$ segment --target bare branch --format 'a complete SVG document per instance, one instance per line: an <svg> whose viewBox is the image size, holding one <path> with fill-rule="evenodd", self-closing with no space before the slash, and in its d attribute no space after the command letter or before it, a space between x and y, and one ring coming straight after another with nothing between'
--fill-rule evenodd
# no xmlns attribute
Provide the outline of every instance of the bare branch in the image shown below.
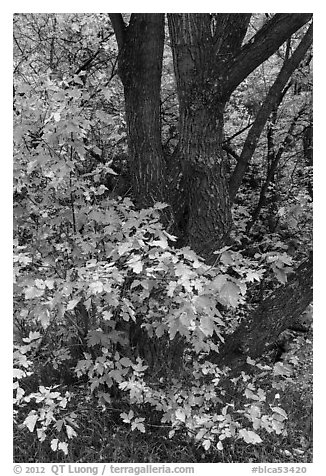
<svg viewBox="0 0 326 476"><path fill-rule="evenodd" d="M300 63L312 43L313 34L312 33L313 28L311 24L308 30L293 54L284 64L276 80L270 89L268 94L257 115L253 125L248 134L239 160L231 177L230 182L230 193L231 201L233 201L240 186L249 162L257 146L261 134L268 118L278 101L283 89L291 76Z"/></svg>

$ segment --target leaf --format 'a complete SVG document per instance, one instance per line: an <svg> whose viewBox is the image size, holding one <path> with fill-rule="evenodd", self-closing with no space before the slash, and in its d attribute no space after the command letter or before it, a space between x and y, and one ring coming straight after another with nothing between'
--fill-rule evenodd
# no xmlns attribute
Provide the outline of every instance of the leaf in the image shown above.
<svg viewBox="0 0 326 476"><path fill-rule="evenodd" d="M67 309L68 311L74 309L77 304L79 303L80 299L74 299L70 301L69 300L67 307Z"/></svg>
<svg viewBox="0 0 326 476"><path fill-rule="evenodd" d="M14 379L18 379L18 380L24 377L25 375L25 371L24 371L20 369L14 368L13 371L13 377Z"/></svg>
<svg viewBox="0 0 326 476"><path fill-rule="evenodd" d="M119 362L120 362L122 366L127 367L128 367L132 366L132 362L129 358L125 357L124 357L119 360Z"/></svg>
<svg viewBox="0 0 326 476"><path fill-rule="evenodd" d="M68 444L64 442L60 442L58 445L58 449L64 451L62 452L66 455L68 455Z"/></svg>
<svg viewBox="0 0 326 476"><path fill-rule="evenodd" d="M112 402L112 400L109 394L107 393L102 392L98 394L100 395L99 396L105 400L105 402L107 402L109 404L113 403Z"/></svg>
<svg viewBox="0 0 326 476"><path fill-rule="evenodd" d="M200 319L200 326L199 326L201 330L204 334L206 336L210 336L213 334L214 330L214 324L213 319L209 316L202 316Z"/></svg>
<svg viewBox="0 0 326 476"><path fill-rule="evenodd" d="M94 281L89 285L90 291L91 289L92 294L95 294L103 292L103 283L100 281Z"/></svg>
<svg viewBox="0 0 326 476"><path fill-rule="evenodd" d="M278 281L282 284L286 284L287 280L287 275L284 269L276 268L274 269L275 275Z"/></svg>
<svg viewBox="0 0 326 476"><path fill-rule="evenodd" d="M160 240L153 241L149 244L151 244L151 246L156 246L161 248L164 249L168 248L168 244L167 240L164 236L159 239Z"/></svg>
<svg viewBox="0 0 326 476"><path fill-rule="evenodd" d="M55 427L58 432L60 432L62 428L64 421L62 418L61 420L59 420L55 423Z"/></svg>
<svg viewBox="0 0 326 476"><path fill-rule="evenodd" d="M82 86L84 86L84 84L82 80L79 75L75 74L73 77L73 81L78 84Z"/></svg>
<svg viewBox="0 0 326 476"><path fill-rule="evenodd" d="M261 412L260 407L259 407L256 405L252 405L250 408L250 416L254 418L260 418L261 414Z"/></svg>
<svg viewBox="0 0 326 476"><path fill-rule="evenodd" d="M155 209L160 210L165 208L169 206L165 203L159 202L155 202L153 206Z"/></svg>
<svg viewBox="0 0 326 476"><path fill-rule="evenodd" d="M145 433L145 427L143 423L142 422L146 419L142 418L137 418L132 422L131 427L131 429L132 431L136 429L138 429L140 432Z"/></svg>
<svg viewBox="0 0 326 476"><path fill-rule="evenodd" d="M30 331L32 332L29 332L29 334L28 338L23 338L22 340L27 343L29 343L40 338L41 336L41 335L38 331L34 332Z"/></svg>
<svg viewBox="0 0 326 476"><path fill-rule="evenodd" d="M223 445L221 441L219 441L216 446L217 449L221 451L223 450Z"/></svg>
<svg viewBox="0 0 326 476"><path fill-rule="evenodd" d="M202 444L202 445L207 452L211 446L211 440L207 439L203 441Z"/></svg>
<svg viewBox="0 0 326 476"><path fill-rule="evenodd" d="M292 369L286 366L281 362L278 362L274 365L273 370L273 374L276 376L284 376L289 377L292 373Z"/></svg>
<svg viewBox="0 0 326 476"><path fill-rule="evenodd" d="M29 414L25 420L24 420L23 424L28 428L30 432L33 432L37 421L38 421L39 418L38 415L34 414Z"/></svg>
<svg viewBox="0 0 326 476"><path fill-rule="evenodd" d="M221 258L220 259L223 264L227 266L232 266L234 262L233 253L230 251L226 250L221 254Z"/></svg>
<svg viewBox="0 0 326 476"><path fill-rule="evenodd" d="M244 393L246 397L246 398L254 400L259 400L259 398L253 391L248 388L247 387Z"/></svg>
<svg viewBox="0 0 326 476"><path fill-rule="evenodd" d="M143 265L140 259L141 258L137 256L129 260L127 263L133 271L137 274L138 274L142 271L143 267Z"/></svg>
<svg viewBox="0 0 326 476"><path fill-rule="evenodd" d="M57 439L52 439L51 442L51 447L52 451L56 451L58 446L59 440Z"/></svg>
<svg viewBox="0 0 326 476"><path fill-rule="evenodd" d="M220 297L224 300L226 305L233 307L237 307L237 306L239 302L240 294L240 290L238 286L234 283L230 281L227 281L225 285L223 287L220 292Z"/></svg>
<svg viewBox="0 0 326 476"><path fill-rule="evenodd" d="M44 289L39 289L36 287L30 287L25 290L25 299L31 299L42 296L44 293Z"/></svg>
<svg viewBox="0 0 326 476"><path fill-rule="evenodd" d="M37 436L40 442L41 442L45 441L46 437L46 432L44 428L38 428L37 431Z"/></svg>
<svg viewBox="0 0 326 476"><path fill-rule="evenodd" d="M261 443L262 441L260 437L257 433L254 432L249 430L241 429L239 432L239 436L243 438L246 443L257 444L257 443Z"/></svg>
<svg viewBox="0 0 326 476"><path fill-rule="evenodd" d="M287 419L288 418L286 412L282 408L278 407L271 407L271 410L275 412L276 413L277 413L283 417L283 419Z"/></svg>
<svg viewBox="0 0 326 476"><path fill-rule="evenodd" d="M54 287L54 280L45 280L45 284L49 289L53 289Z"/></svg>
<svg viewBox="0 0 326 476"><path fill-rule="evenodd" d="M119 256L121 256L132 249L133 246L131 242L129 241L125 242L124 242L118 246L118 252Z"/></svg>
<svg viewBox="0 0 326 476"><path fill-rule="evenodd" d="M278 421L274 419L272 421L272 426L276 434L282 434L282 433L284 429L284 424L280 421Z"/></svg>
<svg viewBox="0 0 326 476"><path fill-rule="evenodd" d="M120 416L122 418L123 422L128 423L132 420L134 416L134 413L131 409L128 414L124 413L121 413Z"/></svg>
<svg viewBox="0 0 326 476"><path fill-rule="evenodd" d="M218 291L219 293L227 281L227 279L225 275L219 275L212 281L211 286L212 289Z"/></svg>
<svg viewBox="0 0 326 476"><path fill-rule="evenodd" d="M184 410L180 408L178 408L175 413L176 418L181 421L185 423L186 417Z"/></svg>
<svg viewBox="0 0 326 476"><path fill-rule="evenodd" d="M77 434L73 428L69 425L66 425L66 432L69 439L70 439L77 436Z"/></svg>
<svg viewBox="0 0 326 476"><path fill-rule="evenodd" d="M246 274L246 280L250 282L254 282L256 279L256 281L260 281L263 273L263 271L257 271L249 270Z"/></svg>

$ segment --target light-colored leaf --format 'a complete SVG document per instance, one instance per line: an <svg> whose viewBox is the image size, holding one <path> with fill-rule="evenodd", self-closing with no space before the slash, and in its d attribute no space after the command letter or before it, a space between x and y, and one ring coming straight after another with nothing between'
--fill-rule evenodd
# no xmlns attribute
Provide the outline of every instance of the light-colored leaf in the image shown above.
<svg viewBox="0 0 326 476"><path fill-rule="evenodd" d="M77 304L79 303L80 299L74 299L70 301L69 301L67 305L67 309L68 311L74 309Z"/></svg>
<svg viewBox="0 0 326 476"><path fill-rule="evenodd" d="M175 413L176 418L181 421L185 423L186 417L184 410L180 408L178 408Z"/></svg>
<svg viewBox="0 0 326 476"><path fill-rule="evenodd" d="M203 441L202 444L202 445L207 452L211 446L211 440L207 439Z"/></svg>
<svg viewBox="0 0 326 476"><path fill-rule="evenodd" d="M58 449L64 451L62 452L66 455L68 455L68 444L64 442L60 442L58 445Z"/></svg>
<svg viewBox="0 0 326 476"><path fill-rule="evenodd" d="M77 436L77 434L73 428L69 425L66 425L66 432L69 439L70 439Z"/></svg>
<svg viewBox="0 0 326 476"><path fill-rule="evenodd" d="M271 407L272 411L277 413L286 419L288 418L286 413L285 410L279 407Z"/></svg>
<svg viewBox="0 0 326 476"><path fill-rule="evenodd" d="M216 446L217 449L221 451L223 450L223 445L221 441L219 441Z"/></svg>
<svg viewBox="0 0 326 476"><path fill-rule="evenodd" d="M59 440L57 439L52 439L51 442L51 447L52 451L56 451L58 447Z"/></svg>
<svg viewBox="0 0 326 476"><path fill-rule="evenodd" d="M25 299L31 299L35 298L40 297L44 294L44 289L39 289L36 287L30 287L25 290Z"/></svg>
<svg viewBox="0 0 326 476"><path fill-rule="evenodd" d="M28 428L30 432L33 432L37 421L38 421L39 418L38 415L34 414L29 414L25 420L24 420L23 424Z"/></svg>
<svg viewBox="0 0 326 476"><path fill-rule="evenodd" d="M243 438L246 443L257 444L257 443L261 443L262 441L259 435L256 433L252 431L244 429L241 429L239 432L239 436Z"/></svg>

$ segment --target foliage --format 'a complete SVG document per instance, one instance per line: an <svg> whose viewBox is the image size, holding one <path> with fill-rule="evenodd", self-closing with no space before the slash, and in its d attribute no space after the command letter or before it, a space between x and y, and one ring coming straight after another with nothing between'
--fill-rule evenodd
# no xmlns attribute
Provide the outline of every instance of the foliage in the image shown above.
<svg viewBox="0 0 326 476"><path fill-rule="evenodd" d="M247 267L248 262L226 249L218 257L221 266L208 267L190 249L172 249L168 242L175 239L164 231L159 222L159 211L164 206L158 203L154 209L135 211L129 199L118 201L108 199L102 201L83 235L60 236L60 245L46 250L46 242L35 263L26 246L17 246L16 279L16 296L18 302L24 301L24 310L19 313L34 329L25 340L29 345L18 347L17 372L19 379L29 376L29 353L37 350L45 356L51 355L53 364L58 367L75 364L76 377L86 376L90 391L104 408L112 403L112 391L121 390L131 406L140 406L140 412L121 412L122 421L131 425L132 430L145 431L146 419L141 416L141 409L149 405L162 414L161 422L171 426L170 438L179 430L185 428L208 450L214 442L220 450L225 438L237 437L254 444L263 441L254 430L281 433L286 415L279 407L266 402L266 393L256 385L257 376L253 379L245 374L233 384L249 401L239 410L232 398L229 402L223 383L228 382L227 372L204 360L207 353L218 350L218 343L225 328L234 326L234 322L221 314L217 307L236 308L243 303L248 281L259 280L262 269L256 271ZM36 428L41 442L45 437L47 428L53 425L60 431L65 424L68 439L76 435L72 425L75 417L61 415L71 394L63 396L53 387L39 386L38 391L27 394L16 382L17 390L16 403L20 406L34 400L42 405L40 409L30 411L23 424L32 431ZM176 348L185 345L186 358L177 367ZM66 442L53 437L51 448L67 451ZM60 343L60 354L54 351L53 342L45 344L49 336L56 336ZM137 344L147 344L147 348L136 346L134 333L138 333ZM249 423L249 428L238 421L239 416ZM226 272L232 266L237 278ZM44 267L44 256L49 261L51 255L51 262ZM66 255L64 261L60 260L63 249ZM141 331L145 331L147 337L141 337ZM273 370L267 366L264 372Z"/></svg>
<svg viewBox="0 0 326 476"><path fill-rule="evenodd" d="M49 447L60 458L73 458L73 448L85 425L85 412L92 410L114 416L114 426L130 435L148 434L156 427L161 428L166 441L188 441L208 454L217 449L220 455L244 445L260 445L266 438L285 437L288 416L281 403L281 393L289 383L295 362L278 363L248 361L246 370L235 378L227 367L220 368L209 361L209 354L218 352L224 335L231 334L263 293L286 281L300 255L300 245L310 243L311 200L304 184L309 173L299 146L290 145L279 168L280 179L267 191L272 197L277 188L278 197L276 209L268 201L254 230L247 230L258 189L245 184L233 209L235 228L232 245L215 251L215 264L208 265L188 247L176 247L176 238L162 226L161 215L168 205L158 202L151 208L138 210L132 202L126 166L126 128L123 117L122 88L116 76L117 49L105 15L15 14L14 181L14 408L15 430L20 434L34 433L43 448ZM226 128L229 137L243 127L243 118L249 119L253 111L248 99L260 102L266 77L257 70L230 100ZM176 138L175 119L177 108L172 71L170 50L165 48L162 110L164 146L169 155ZM293 116L298 103L292 96L285 101L275 123L275 137L287 130ZM261 141L252 165L256 181L262 180L265 136ZM297 135L307 126L309 111L297 125ZM270 62L270 79L279 66L279 58ZM299 102L309 108L308 93L304 92ZM267 225L270 215L278 221L272 231ZM237 151L238 135L232 145ZM291 246L294 236L296 241L294 252Z"/></svg>

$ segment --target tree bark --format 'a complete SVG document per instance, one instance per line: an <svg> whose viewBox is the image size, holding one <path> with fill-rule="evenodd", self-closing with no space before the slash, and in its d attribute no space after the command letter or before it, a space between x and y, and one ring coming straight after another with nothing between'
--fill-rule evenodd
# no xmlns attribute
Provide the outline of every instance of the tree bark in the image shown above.
<svg viewBox="0 0 326 476"><path fill-rule="evenodd" d="M226 365L235 369L246 362L247 357L256 358L262 355L272 347L280 333L291 326L300 316L311 302L313 298L313 257L311 253L308 259L303 262L293 274L287 284L279 287L259 305L252 315L242 322L232 335L227 336L224 343L221 347L219 354L215 354L211 360L221 365Z"/></svg>
<svg viewBox="0 0 326 476"><path fill-rule="evenodd" d="M217 75L215 52L216 46L211 33L211 18L209 14L170 14L168 17L179 103L179 135L178 154L182 169L182 180L179 186L184 198L184 210L177 213L179 220L179 228L185 237L184 244L188 244L209 262L214 258L213 252L223 245L230 231L232 223L228 189L225 172L225 156L222 149L223 127L223 118L225 103L222 99L220 85L216 79Z"/></svg>
<svg viewBox="0 0 326 476"><path fill-rule="evenodd" d="M156 201L165 201L165 172L163 151L161 137L160 104L160 94L164 38L164 14L132 14L128 27L124 22L121 14L110 14L111 21L115 32L119 48L118 71L124 87L126 120L128 130L129 164L134 195L137 205L141 207L151 206Z"/></svg>
<svg viewBox="0 0 326 476"><path fill-rule="evenodd" d="M169 14L168 18L179 104L179 142L169 167L170 177L166 177L166 167L162 150L160 126L160 88L164 34L164 14L132 14L129 25L125 26L121 14L110 14L119 47L119 73L124 86L131 172L134 192L141 206L151 205L154 200L165 200L172 203L182 244L188 244L208 262L214 261L214 252L225 244L232 226L231 204L241 183L248 163L257 145L259 137L279 95L310 45L312 37L312 26L292 56L285 63L275 83L272 87L249 133L231 181L231 196L226 179L223 145L223 120L225 105L234 89L257 67L275 52L288 38L311 18L311 14L276 14L246 45L242 46L250 18L249 14ZM279 288L266 299L250 317L239 326L235 333L227 337L220 354L213 357L220 364L235 365L237 361L245 361L247 356L257 357L270 347L279 334L303 311L312 299L312 258L302 264L287 285ZM167 193L167 184L176 188Z"/></svg>

